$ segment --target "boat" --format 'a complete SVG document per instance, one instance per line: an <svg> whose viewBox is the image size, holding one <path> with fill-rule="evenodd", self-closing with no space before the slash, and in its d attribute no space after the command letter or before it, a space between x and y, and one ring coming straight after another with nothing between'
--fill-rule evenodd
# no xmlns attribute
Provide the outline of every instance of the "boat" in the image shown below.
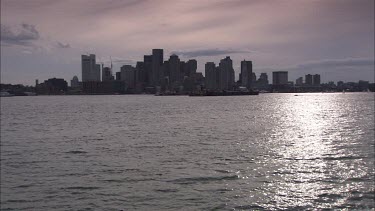
<svg viewBox="0 0 375 211"><path fill-rule="evenodd" d="M194 92L189 94L189 96L233 96L250 95L259 95L259 92L257 91L204 91L202 92Z"/></svg>
<svg viewBox="0 0 375 211"><path fill-rule="evenodd" d="M13 94L8 93L10 92L3 91L1 92L0 93L0 97L11 97L15 95Z"/></svg>

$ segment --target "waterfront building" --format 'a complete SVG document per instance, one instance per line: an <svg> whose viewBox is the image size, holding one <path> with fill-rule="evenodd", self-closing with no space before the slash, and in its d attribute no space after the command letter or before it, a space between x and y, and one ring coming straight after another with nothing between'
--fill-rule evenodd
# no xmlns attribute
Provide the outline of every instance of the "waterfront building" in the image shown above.
<svg viewBox="0 0 375 211"><path fill-rule="evenodd" d="M136 70L133 66L129 65L123 65L121 68L121 80L125 82L125 85L127 89L135 89L135 74Z"/></svg>
<svg viewBox="0 0 375 211"><path fill-rule="evenodd" d="M288 83L288 71L274 71L272 77L273 75L273 85L287 85Z"/></svg>
<svg viewBox="0 0 375 211"><path fill-rule="evenodd" d="M111 81L101 81L103 82L97 81L92 81L84 82L83 81L82 88L83 93L88 94L104 94L125 93L125 82L123 81L117 80L113 80Z"/></svg>
<svg viewBox="0 0 375 211"><path fill-rule="evenodd" d="M259 79L258 80L259 84L264 85L268 85L269 84L268 77L267 73L261 73Z"/></svg>
<svg viewBox="0 0 375 211"><path fill-rule="evenodd" d="M49 94L47 95L54 94L62 94L66 92L68 88L68 83L63 79L56 78L52 78L50 79L44 81L44 82L37 85L36 90L37 94Z"/></svg>
<svg viewBox="0 0 375 211"><path fill-rule="evenodd" d="M296 83L294 83L298 86L304 85L303 84L303 77L300 77L296 79Z"/></svg>
<svg viewBox="0 0 375 211"><path fill-rule="evenodd" d="M313 76L311 74L307 74L306 76L305 74L305 84L308 85L313 85Z"/></svg>
<svg viewBox="0 0 375 211"><path fill-rule="evenodd" d="M242 61L241 62L241 77L240 75L241 84L242 86L247 88L250 89L252 88L253 80L252 63L252 61L248 61L244 60Z"/></svg>
<svg viewBox="0 0 375 211"><path fill-rule="evenodd" d="M256 88L262 90L267 90L269 88L269 84L268 77L267 73L261 73L256 83Z"/></svg>
<svg viewBox="0 0 375 211"><path fill-rule="evenodd" d="M79 80L77 76L74 76L71 81L71 87L74 88L81 86L79 84Z"/></svg>
<svg viewBox="0 0 375 211"><path fill-rule="evenodd" d="M98 64L96 64L96 56L93 54L89 54L91 55L81 55L82 73L82 82L91 81L100 81L100 65Z"/></svg>

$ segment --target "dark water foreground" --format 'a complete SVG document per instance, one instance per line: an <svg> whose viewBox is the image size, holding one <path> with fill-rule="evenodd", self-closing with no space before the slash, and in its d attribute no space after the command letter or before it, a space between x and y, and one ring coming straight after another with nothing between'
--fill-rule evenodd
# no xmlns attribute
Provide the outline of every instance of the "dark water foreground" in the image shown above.
<svg viewBox="0 0 375 211"><path fill-rule="evenodd" d="M375 209L374 136L374 93L319 94L265 94L257 96L243 96L198 98L182 96L48 96L1 98L1 210L224 210L333 209L366 210Z"/></svg>

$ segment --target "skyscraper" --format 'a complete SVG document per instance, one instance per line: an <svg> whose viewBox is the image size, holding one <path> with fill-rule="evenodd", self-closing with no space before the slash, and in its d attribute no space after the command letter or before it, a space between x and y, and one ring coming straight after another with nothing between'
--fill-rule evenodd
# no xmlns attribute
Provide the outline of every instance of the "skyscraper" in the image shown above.
<svg viewBox="0 0 375 211"><path fill-rule="evenodd" d="M197 60L193 59L192 60L188 60L187 65L187 74L188 72L187 76L191 77L196 73L197 67Z"/></svg>
<svg viewBox="0 0 375 211"><path fill-rule="evenodd" d="M144 65L145 77L146 75L145 81L147 85L147 86L151 86L153 85L152 82L152 76L153 78L152 71L152 55L144 55Z"/></svg>
<svg viewBox="0 0 375 211"><path fill-rule="evenodd" d="M315 74L314 76L313 74L313 85L320 85L321 81L320 76L319 74Z"/></svg>
<svg viewBox="0 0 375 211"><path fill-rule="evenodd" d="M276 71L274 72L273 73L273 85L287 85L288 83L288 72L286 71Z"/></svg>
<svg viewBox="0 0 375 211"><path fill-rule="evenodd" d="M311 74L307 74L306 76L305 74L305 84L308 85L312 85L313 83L313 78Z"/></svg>
<svg viewBox="0 0 375 211"><path fill-rule="evenodd" d="M100 65L98 64L96 64L96 56L93 54L89 54L91 55L81 55L82 73L82 82L93 81L100 81Z"/></svg>
<svg viewBox="0 0 375 211"><path fill-rule="evenodd" d="M180 60L178 56L174 54L170 56L169 63L169 76L170 74L169 81L172 86L176 86L177 86L181 84L183 78L182 73L180 67ZM175 88L177 87L173 87Z"/></svg>
<svg viewBox="0 0 375 211"><path fill-rule="evenodd" d="M216 73L216 66L214 62L207 62L205 65L205 83L206 89L211 90L215 90L217 89L216 78L217 74Z"/></svg>
<svg viewBox="0 0 375 211"><path fill-rule="evenodd" d="M125 86L129 89L134 89L135 87L135 72L136 72L134 67L130 65L123 65L121 68L121 80L125 82Z"/></svg>
<svg viewBox="0 0 375 211"><path fill-rule="evenodd" d="M245 60L241 61L241 85L249 89L251 89L252 85L252 61L248 61Z"/></svg>
<svg viewBox="0 0 375 211"><path fill-rule="evenodd" d="M163 60L163 49L153 49L152 52L152 85L155 86L159 86L161 81L161 75Z"/></svg>
<svg viewBox="0 0 375 211"><path fill-rule="evenodd" d="M102 81L109 81L113 80L113 78L111 68L107 67L103 67L105 68L102 68Z"/></svg>
<svg viewBox="0 0 375 211"><path fill-rule="evenodd" d="M219 89L222 90L230 90L233 88L234 84L234 74L233 63L229 56L227 56L227 57L221 60L220 59L219 68Z"/></svg>

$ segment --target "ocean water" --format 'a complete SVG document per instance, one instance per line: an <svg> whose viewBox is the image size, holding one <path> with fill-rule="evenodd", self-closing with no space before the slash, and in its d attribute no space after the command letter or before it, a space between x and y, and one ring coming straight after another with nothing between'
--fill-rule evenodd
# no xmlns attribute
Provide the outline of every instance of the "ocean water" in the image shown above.
<svg viewBox="0 0 375 211"><path fill-rule="evenodd" d="M303 94L262 94L258 96L202 97L134 95L118 96L46 96L1 98L1 210L279 210L283 209L296 210L317 209L375 210L374 93L307 93Z"/></svg>

